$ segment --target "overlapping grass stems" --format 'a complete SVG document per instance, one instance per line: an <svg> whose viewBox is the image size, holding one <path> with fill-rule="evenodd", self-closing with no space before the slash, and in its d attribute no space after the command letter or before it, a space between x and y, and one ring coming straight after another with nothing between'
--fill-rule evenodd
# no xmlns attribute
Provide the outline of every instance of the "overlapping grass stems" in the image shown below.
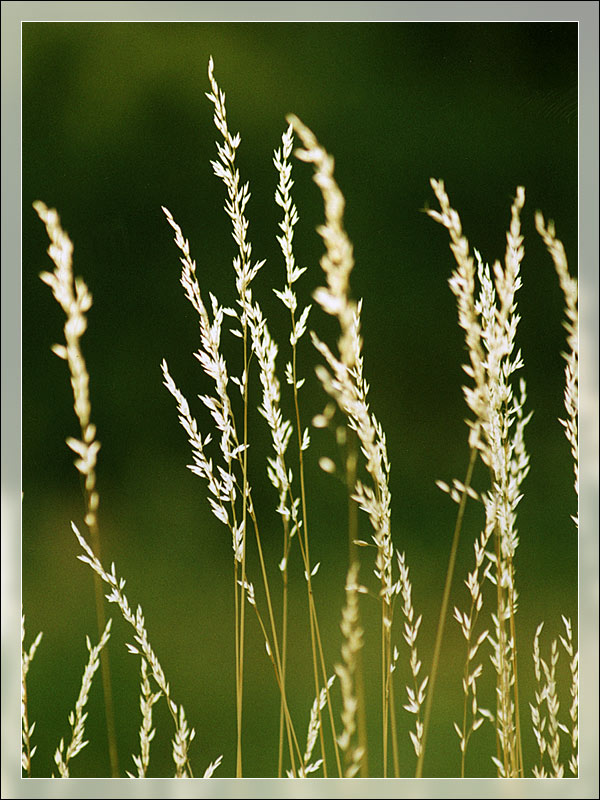
<svg viewBox="0 0 600 800"><path fill-rule="evenodd" d="M140 702L143 717L140 731L141 757L133 757L138 773L147 769L149 746L155 732L151 728L151 712L149 708L163 694L174 722L173 757L176 767L175 777L193 776L186 751L195 734L187 725L184 709L173 701L163 670L150 644L141 607L133 612L124 593L125 580L117 577L114 562L109 572L105 571L100 558L100 544L97 514L99 499L96 483L95 468L100 445L96 438L96 428L90 421L89 373L79 344L87 325L86 313L92 307L92 296L83 280L73 276L72 260L73 244L61 226L58 213L37 200L34 207L45 226L50 240L48 253L55 266L54 272L42 272L40 278L52 288L53 294L67 316L64 327L65 345L55 344L51 350L68 364L73 392L75 412L81 428L81 440L68 437L66 443L79 456L74 465L84 477L85 522L91 541L91 546L73 522L72 528L84 552L78 559L92 567L94 575L97 620L99 625L100 641L94 649L87 639L90 657L83 675L81 688L75 708L68 718L72 728L72 740L65 753L62 738L55 754L55 762L61 777L69 777L69 762L89 743L83 739L87 714L83 712L98 663L106 653L111 621L105 622L102 582L107 583L111 590L105 599L118 605L125 620L133 627L136 646L128 644L129 652L140 655L142 666L142 682ZM41 639L40 633L28 651L24 649L24 616L22 622L22 762L24 771L30 777L32 752L30 741L34 726L28 724L26 678L30 664ZM111 727L112 707L108 663L105 659L104 699L112 777L118 777L116 731ZM144 675L146 660L160 692L149 697ZM206 769L205 777L209 777L220 762L220 757Z"/></svg>
<svg viewBox="0 0 600 800"><path fill-rule="evenodd" d="M452 497L461 503L459 514L461 521L465 499L471 491L470 483L476 452L490 472L491 488L482 498L486 513L485 529L475 547L476 568L466 581L472 600L469 614L453 611L469 647L463 681L465 697L462 727L456 726L462 753L461 771L464 776L466 750L470 735L482 724L485 715L493 719L492 713L477 706L476 681L481 671L478 665L471 671L471 662L486 637L493 647L492 661L497 672L496 728L499 754L493 758L502 776L523 776L517 669L517 655L514 616L518 607L513 560L518 542L516 526L516 508L521 498L520 487L529 470L529 460L524 443L523 431L531 415L523 416L526 395L524 382L521 378L518 396L514 392L511 378L523 365L520 350L515 352L518 321L515 296L521 285L520 264L524 254L520 232L520 215L525 199L524 189L519 187L512 208L504 267L497 261L494 266L494 282L476 250L477 270L457 213L450 204L442 181L431 181L442 211L427 212L448 229L458 267L449 283L457 299L460 326L464 329L470 363L464 368L475 387L464 387L465 400L476 419L469 422L471 457L465 485L455 482ZM496 612L492 616L496 639L485 631L473 642L473 627L482 604L480 579L490 579L497 589ZM447 603L447 594L442 607L434 657L434 679ZM467 699L471 696L471 724L467 731ZM489 562L480 578L484 556ZM475 295L476 276L480 285L479 296ZM493 536L493 552L485 550ZM440 487L449 492L447 484L439 483ZM448 572L451 581L454 562ZM420 758L417 775L423 768Z"/></svg>
<svg viewBox="0 0 600 800"><path fill-rule="evenodd" d="M496 730L496 752L489 755L499 777L565 776L560 734L569 740L568 771L578 774L578 658L571 621L563 617L565 635L558 637L569 659L570 678L568 717L561 713L557 682L558 640L553 640L548 660L541 657L539 624L532 646L537 689L529 708L540 757L528 770L523 762L515 613L517 609L514 560L518 541L516 513L529 463L523 435L527 424L525 380L515 378L524 363L517 345L517 295L524 249L519 220L526 196L519 186L512 208L504 264L485 265L476 250L473 255L441 180L431 182L441 210L427 212L448 230L457 266L450 280L469 359L464 368L471 384L463 390L473 418L469 423L470 458L465 482L437 483L459 505L429 676L424 674L416 645L422 618L414 609L407 557L394 546L391 521L390 464L384 430L369 406L362 351L361 302L351 298L352 245L343 226L344 198L334 178L334 162L310 130L292 114L273 158L277 176L275 199L283 214L278 239L283 256L285 283L274 292L289 311L290 327L283 371L277 362L279 351L251 285L265 262L254 259L246 210L251 194L235 163L241 137L229 131L224 95L215 79L212 58L208 70L215 125L221 137L212 169L226 188L225 206L237 251L233 258L236 307L223 306L214 295L201 289L189 243L169 210L163 209L180 251L182 289L198 315L201 345L195 355L215 389L199 398L210 412L218 441L214 446L211 433L203 433L163 360L163 382L176 401L179 418L192 448L191 470L206 482L211 510L232 536L234 620L236 751L234 775L244 776L244 703L247 601L256 617L273 673L280 708L276 776L400 776L400 753L409 741L400 738L394 679L400 655L395 607L399 601L411 679L402 708L415 717L409 735L416 758L416 776L423 774L426 743L456 558L467 497L483 506L484 524L474 543L475 565L467 577L468 610L453 609L467 646L463 678L463 717L457 722L462 778L468 774L467 751L471 737L488 719ZM149 775L154 706L164 696L175 726L172 748L176 777L194 777L188 752L195 735L182 706L176 703L148 635L141 607L132 610L114 564L106 571L99 552L95 467L99 445L90 419L89 378L79 344L92 300L83 280L72 278L72 245L55 212L36 202L36 210L48 229L55 272L42 274L66 314L65 343L52 350L68 363L82 438L66 440L79 457L75 465L85 478L86 524L91 542L72 524L83 553L78 557L95 572L100 642L90 651L75 709L70 715L71 744L61 740L54 757L59 776L69 777L72 758L84 747L85 704L112 624L103 621L102 583L108 584L107 602L116 604L135 634L128 651L140 658L140 752L132 757L137 779ZM302 143L295 156L311 165L324 202L325 222L317 229L325 245L321 263L326 283L312 294L320 309L338 320L340 334L333 348L311 331L312 344L323 361L315 371L331 403L312 422L317 427L332 426L336 406L345 421L336 438L346 443L345 478L351 503L348 515L349 556L344 606L341 610L341 645L323 641L313 583L320 565L311 561L310 520L304 466L311 438L302 413L298 345L306 334L311 305L300 310L294 286L307 269L297 265L292 243L298 214L292 198L291 158L295 133ZM299 740L300 720L293 718L288 702L289 563L299 558L305 582L310 641L308 664L314 684L314 697L308 718L306 745ZM578 493L578 342L577 281L569 275L566 255L553 227L538 213L535 223L552 257L565 298L567 338L564 427L571 450ZM269 569L262 546L260 517L253 502L253 486L265 469L253 459L248 419L256 404L269 427L273 450L266 466L282 528L282 556L276 571ZM360 596L376 595L380 614L380 764L368 760L367 717L374 711L365 706L362 650L370 639L361 621ZM26 676L42 635L26 650L22 618L22 765L25 776L32 776L34 724L28 722ZM480 706L477 686L485 665L480 654L487 644L497 680L494 711ZM241 370L233 375L221 347L226 318L240 343ZM489 488L477 492L470 484L478 457L489 470ZM104 683L113 776L116 768L116 736L110 734L110 681L107 673ZM366 513L372 528L370 543L358 538L357 507ZM377 581L358 582L364 546L374 549L374 564L361 565L363 577L372 570ZM283 384L291 392L293 420L285 419L281 404ZM251 395L249 374L256 365L261 389L260 403ZM247 553L251 546L258 557L259 585ZM210 778L223 758L219 755L202 775ZM320 464L328 470L332 459L321 455ZM489 607L490 625L481 622Z"/></svg>

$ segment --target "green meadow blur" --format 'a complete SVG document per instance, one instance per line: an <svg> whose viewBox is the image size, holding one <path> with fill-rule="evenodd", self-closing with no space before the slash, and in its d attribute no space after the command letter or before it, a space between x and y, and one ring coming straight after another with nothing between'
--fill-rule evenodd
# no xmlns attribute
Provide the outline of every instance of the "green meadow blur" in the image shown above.
<svg viewBox="0 0 600 800"><path fill-rule="evenodd" d="M386 431L392 467L393 538L410 565L415 609L424 616L418 645L424 671L429 671L456 507L434 482L464 477L468 461L466 409L462 396L464 345L447 280L454 266L446 232L422 211L436 202L428 178L443 178L469 240L489 263L502 256L515 186L526 186L519 340L533 417L525 433L532 466L519 510L517 641L526 766L538 759L527 704L533 697L531 645L536 625L545 619L543 647L562 631L561 613L577 619L577 536L570 516L577 510L569 448L557 418L563 414L562 298L551 261L533 227L536 208L555 221L574 272L577 264L577 28L575 23L219 23L24 23L23 28L22 198L23 202L22 351L23 606L30 642L40 629L45 634L29 674L29 718L36 721L33 775L52 775L54 749L67 734L86 656L85 635L97 640L91 570L81 562L69 521L83 522L81 487L64 437L78 434L66 366L49 351L62 338L62 313L38 275L49 266L46 234L31 206L37 198L56 208L75 245L75 273L84 277L95 299L82 345L91 377L92 416L102 445L98 467L103 560L127 580L128 600L144 609L149 634L171 686L197 733L190 756L197 775L222 752L221 778L235 774L235 720L232 554L230 536L210 512L203 483L187 469L191 452L159 370L163 356L206 432L211 422L197 396L212 390L192 352L199 346L197 321L179 286L179 256L160 206L168 207L190 241L202 289L232 306L234 244L223 208L225 187L212 173L216 134L206 92L209 54L227 101L230 130L240 132L239 169L253 192L247 211L254 257L267 260L254 285L280 347L280 366L287 360L287 316L271 289L284 287L285 270L275 237L281 212L272 200L277 180L271 159L291 111L308 124L336 160L336 177L347 199L346 228L355 248L354 295L362 298L365 363L372 407ZM329 666L340 660L340 619L347 565L346 499L342 482L317 468L321 454L341 463L333 431L314 431L306 460L312 560L322 563L314 584ZM244 710L244 774L250 778L276 776L279 717L278 691L255 619L249 616ZM461 756L451 722L463 719L461 680L465 651L457 623L448 622L425 765L428 777L458 776ZM130 754L139 752L139 663L124 647L133 635L113 606L110 646L122 773L134 769ZM314 695L303 575L298 550L293 551L288 682L290 705L302 744ZM297 284L302 304L320 283L322 200L307 165L294 163L295 199L300 215L295 241L296 260L308 270ZM255 412L250 419L250 471L274 593L280 598L281 528L265 466L270 444L263 419ZM369 721L369 760L373 775L381 774L378 605L368 596L363 602ZM71 765L74 777L107 776L109 771L99 676L90 696L85 749ZM412 776L416 760L407 733L415 720L402 709L409 673L398 607L395 638L401 652L396 688L402 776ZM451 602L466 610L468 596L463 581L473 564L473 543L483 519L475 503L466 514ZM314 376L315 354L307 336L299 352L299 371L306 377L302 413L306 424L327 402ZM149 775L172 775L170 717L159 703ZM468 775L493 777L494 732L487 724L470 740ZM481 650L486 670L479 689L479 705L494 708L493 676L486 649ZM336 329L313 307L308 326L331 341ZM372 550L364 549L360 579L374 587ZM225 346L232 374L240 374L240 356L233 338ZM568 679L564 657L558 672L568 707ZM474 486L486 488L486 472L478 469ZM255 374L251 387L257 407L260 387ZM361 537L370 537L367 517L361 519ZM481 625L490 625L488 604Z"/></svg>

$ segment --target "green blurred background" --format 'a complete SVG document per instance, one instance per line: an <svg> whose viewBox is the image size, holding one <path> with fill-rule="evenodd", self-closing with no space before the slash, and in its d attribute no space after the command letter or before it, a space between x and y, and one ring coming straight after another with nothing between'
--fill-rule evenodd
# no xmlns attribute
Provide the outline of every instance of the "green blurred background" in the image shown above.
<svg viewBox="0 0 600 800"><path fill-rule="evenodd" d="M221 778L235 774L232 563L229 536L208 510L204 485L185 468L191 455L171 397L161 383L160 360L165 358L205 431L211 424L196 395L211 390L192 354L198 345L196 319L180 288L178 254L159 206L167 205L189 238L203 289L233 304L232 241L223 206L224 188L211 172L216 139L205 68L212 53L217 80L227 95L229 127L243 136L238 165L253 194L247 212L254 255L268 260L254 285L278 341L285 342L287 320L271 290L284 284L284 270L275 237L280 210L273 201L276 177L271 158L291 110L309 124L336 159L336 175L347 201L346 226L355 248L354 294L364 297L365 358L372 406L387 434L392 470L394 540L411 567L414 605L424 617L418 651L428 671L456 508L433 482L463 477L468 457L462 393L464 349L447 280L454 265L445 231L421 211L435 202L428 178L442 177L470 240L488 262L503 256L511 201L518 183L527 187L520 335L532 420L526 432L532 467L520 509L518 645L527 765L537 757L527 709L532 696L531 642L536 625L544 618L546 641L562 632L560 614L577 615L577 539L570 517L576 507L568 446L557 418L563 414L562 298L550 260L533 227L535 209L555 219L574 271L577 263L577 28L575 23L93 23L24 23L23 28L23 203L22 350L23 604L30 639L41 629L45 636L29 676L30 719L36 720L34 776L50 775L57 742L69 732L67 717L78 693L87 633L96 638L91 573L80 561L69 520L82 520L82 493L64 437L77 434L66 367L48 348L62 338L62 313L37 275L48 266L46 233L30 205L36 198L56 207L75 245L75 272L83 276L95 297L83 346L91 377L93 415L102 444L98 468L104 560L126 577L129 601L143 606L152 643L197 735L191 755L197 774L222 751ZM317 469L319 455L337 456L332 434L315 432L307 463L313 559L322 563L315 582L329 665L339 659L339 622L347 560L344 493L341 483ZM250 778L276 775L279 698L260 637L251 619L245 697L245 774ZM464 649L457 623L449 622L429 740L426 775L457 776L461 760L452 721L461 717ZM139 748L138 663L123 646L132 636L119 617L110 643L122 774ZM313 697L303 580L297 557L292 570L290 703L303 739ZM313 228L322 220L322 203L308 167L296 162L297 260L310 268L297 286L303 301L320 282L321 243ZM268 446L258 414L252 420L252 477L275 586L282 535L264 467ZM371 706L369 756L375 775L380 771L377 605L363 602ZM73 764L74 776L108 775L99 680L92 693L86 736L91 742ZM472 543L482 521L475 505L467 514L451 602L467 608L463 579L473 563ZM171 775L170 721L160 704L149 775ZM493 776L494 733L488 725L472 739L468 768L471 776ZM313 376L314 353L305 339L299 365L306 378L304 419L323 409L325 399ZM399 709L402 774L412 775L415 758L406 732L414 719ZM493 707L492 669L487 656L479 703ZM408 674L404 649L398 670L397 697L402 698ZM332 328L314 308L309 326L327 336ZM365 550L361 579L369 581L371 552ZM485 489L485 473L478 472L474 485Z"/></svg>

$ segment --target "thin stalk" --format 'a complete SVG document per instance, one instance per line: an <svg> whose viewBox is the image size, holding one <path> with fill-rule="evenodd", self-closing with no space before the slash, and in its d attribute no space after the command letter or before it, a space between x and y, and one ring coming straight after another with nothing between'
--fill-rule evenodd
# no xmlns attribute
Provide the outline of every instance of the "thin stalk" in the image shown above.
<svg viewBox="0 0 600 800"><path fill-rule="evenodd" d="M282 682L285 687L287 655L287 635L288 613L288 572L287 563L289 548L289 528L286 520L284 520L284 550L285 566L283 572L283 582L282 615L283 619L282 626ZM278 761L278 777L282 778L283 762L284 713L284 704L282 695L280 706L280 723L279 738Z"/></svg>
<svg viewBox="0 0 600 800"><path fill-rule="evenodd" d="M388 759L389 708L389 678L391 671L391 633L393 610L385 591L385 577L382 572L381 578L382 584L381 605L381 672L382 694L383 772L383 777L387 779ZM381 503L380 488L376 483L376 493L378 502Z"/></svg>
<svg viewBox="0 0 600 800"><path fill-rule="evenodd" d="M68 363L74 402L74 410L80 426L81 440L67 439L67 445L80 457L75 463L77 469L84 478L85 523L90 535L94 555L100 559L100 538L97 519L99 499L96 489L96 457L100 445L96 440L96 427L90 422L91 408L89 389L89 375L79 340L87 328L86 312L92 307L92 297L82 279L73 277L72 260L73 244L62 228L57 212L46 207L44 203L36 201L33 205L45 227L51 242L48 253L55 265L54 273L43 272L40 276L41 280L51 287L55 299L62 308L67 318L64 327L65 345L54 345L53 352ZM112 777L119 777L118 755L109 659L107 650L103 648L100 655L109 755ZM103 636L106 624L103 593L100 579L94 574L95 605L99 637Z"/></svg>
<svg viewBox="0 0 600 800"><path fill-rule="evenodd" d="M329 689L327 685L327 675L320 631L317 620L313 594L311 587L310 596L311 608L314 620L315 628L316 642L319 654L319 658L324 682L324 686L326 693L327 703L332 734L337 769L339 777L343 776L342 766L340 757L332 704Z"/></svg>
<svg viewBox="0 0 600 800"><path fill-rule="evenodd" d="M388 613L391 609L386 610L387 603L384 597L382 600L382 674L384 707L383 712L383 738L384 760L384 777L387 777L388 763L388 754L390 723L392 730L392 751L394 747L393 736L393 729L394 725L391 721L390 707L391 663L391 624L386 624L386 620L391 619L391 613L389 618ZM397 753L393 753L394 760L397 760Z"/></svg>
<svg viewBox="0 0 600 800"><path fill-rule="evenodd" d="M330 694L327 682L328 678L326 669L323 649L313 592L309 565L306 555L303 541L300 536L298 540L305 570L308 575L307 587L308 585L309 605L310 611L314 625L315 638L324 686L326 696L335 754L337 768L339 777L343 777L343 771L337 739L336 730Z"/></svg>
<svg viewBox="0 0 600 800"><path fill-rule="evenodd" d="M304 548L304 544L300 536L298 540L305 569L309 577L308 583L310 611L313 617L316 643L324 686L326 696L335 754L338 773L339 778L343 776L343 772L337 739L336 730L330 694L327 684L327 674L322 643L312 588L309 569Z"/></svg>
<svg viewBox="0 0 600 800"><path fill-rule="evenodd" d="M304 550L305 570L307 577L307 586L313 670L316 698L320 693L320 685L318 675L318 668L315 633L315 626L316 610L311 609L312 588L310 582L309 530L307 510L301 427L298 395L296 362L297 350L295 342L292 347L292 370L294 402L298 445L301 499L304 536ZM327 770L327 763L320 704L317 702L317 713L319 721L319 734L323 766L324 777L328 777ZM292 330L295 330L295 314L291 310ZM327 676L323 675L325 686L327 683Z"/></svg>
<svg viewBox="0 0 600 800"><path fill-rule="evenodd" d="M418 758L415 775L416 779L422 777L426 743L434 693L441 652L442 643L452 582L459 542L467 499L467 490L470 486L478 451L473 447L471 453L464 484L464 488L460 502L453 537L437 629L430 678L424 712L422 745L421 752Z"/></svg>
<svg viewBox="0 0 600 800"><path fill-rule="evenodd" d="M382 705L382 727L383 757L383 777L387 779L388 745L388 718L387 695L386 666L386 654L385 615L384 602L382 599L381 614L382 612L381 629L381 659Z"/></svg>
<svg viewBox="0 0 600 800"><path fill-rule="evenodd" d="M269 643L269 639L263 619L256 605L254 606L257 617L267 648L268 655L274 670L276 681L280 690L283 703L290 754L292 773L296 778L296 769L294 757L294 747L300 763L302 765L302 755L289 711L285 694L285 688L281 681L280 664L276 663Z"/></svg>
<svg viewBox="0 0 600 800"><path fill-rule="evenodd" d="M100 661L105 707L105 712L107 727L107 736L112 778L119 778L119 767L116 740L116 730L109 657L106 648L102 648L100 655ZM104 631L106 624L106 618L104 604L104 594L100 577L94 571L94 589L97 624L100 632ZM100 544L100 537L96 521L87 526L90 533L92 550L97 558L101 561ZM89 494L87 494L87 504L89 509Z"/></svg>
<svg viewBox="0 0 600 800"><path fill-rule="evenodd" d="M24 677L22 684L23 688L22 694L23 702L23 710L22 712L23 722L22 721L23 729L29 733L29 729L27 705L28 700L27 695L26 682ZM25 741L26 759L26 777L31 779L31 744L29 736L28 734Z"/></svg>
<svg viewBox="0 0 600 800"><path fill-rule="evenodd" d="M358 536L358 507L352 496L353 487L355 486L357 477L357 443L355 433L347 428L347 437L346 475L348 494L348 523L349 545L349 564L359 561L358 554L358 547L355 543ZM357 703L357 729L359 745L362 749L363 753L361 760L360 773L361 777L365 778L369 776L368 759L368 749L364 679L364 664L362 654L362 648L356 653L355 682L355 688Z"/></svg>
<svg viewBox="0 0 600 800"><path fill-rule="evenodd" d="M339 777L343 777L343 772L338 744L332 704L329 689L327 683L327 674L321 637L316 612L312 587L309 582L310 594L309 593L311 612L313 616L316 642L323 679L327 702L330 723L334 748L335 759Z"/></svg>
<svg viewBox="0 0 600 800"><path fill-rule="evenodd" d="M496 576L497 594L498 628L498 666L497 689L498 702L501 704L502 722L506 729L508 714L508 709L510 700L509 693L509 688L506 684L505 648L505 641L506 635L502 611L503 607L503 592L501 584L501 552L500 531L497 524L495 534L495 547L497 574ZM512 770L509 761L508 743L504 734L504 744L501 743L497 727L498 746L502 751L504 774L508 777L512 777Z"/></svg>
<svg viewBox="0 0 600 800"><path fill-rule="evenodd" d="M311 635L311 647L313 655L313 670L316 694L317 697L320 692L320 688L318 674L318 667L316 657L316 644L315 635L314 616L311 612L309 598L309 612ZM323 765L323 774L326 779L328 777L327 770L326 753L322 720L321 715L320 702L317 705L317 713L319 721L319 735ZM327 681L326 677L324 677L325 686Z"/></svg>
<svg viewBox="0 0 600 800"><path fill-rule="evenodd" d="M251 502L248 503L247 510L252 520L256 539L262 578L267 602L268 612L273 641L273 648L276 661L276 675L279 688L282 693L286 710L287 708L287 701L285 697L285 687L281 681L282 667L277 632L277 627L275 621L268 578L264 558L259 529L258 522ZM318 636L318 644L321 651L321 658L323 673L326 677L326 674L320 641L320 636ZM331 708L331 704L328 691L326 691L329 705L332 724L332 729L335 733L335 728L333 724L333 716ZM304 556L303 540L299 538L301 550ZM337 752L337 742L334 740L336 751L336 756L339 764L339 756ZM311 594L311 610L316 614L314 607ZM243 586L246 585L245 576ZM242 565L244 569L244 562L242 559ZM244 460L240 462L244 465ZM288 717L290 713L286 711ZM250 491L248 487L248 496Z"/></svg>
<svg viewBox="0 0 600 800"><path fill-rule="evenodd" d="M235 668L236 690L236 774L239 778L242 770L241 753L242 704L241 699L240 674L240 638L239 634L240 628L240 609L238 593L238 561L234 558L234 594L235 616Z"/></svg>
<svg viewBox="0 0 600 800"><path fill-rule="evenodd" d="M515 723L517 744L517 773L524 777L524 769L521 730L519 704L518 676L517 669L517 660L516 631L514 613L514 603L511 589L509 598L510 606L510 621L511 637L513 642L512 659L512 665L514 680ZM513 567L511 558L510 566L511 576L513 575Z"/></svg>
<svg viewBox="0 0 600 800"><path fill-rule="evenodd" d="M399 754L396 717L395 709L394 688L392 677L392 673L390 672L389 680L390 684L390 688L389 693L390 697L391 717L392 750L394 769L394 777L399 778L400 776L399 759Z"/></svg>
<svg viewBox="0 0 600 800"><path fill-rule="evenodd" d="M258 551L261 570L263 581L272 636L276 668L276 675L282 698L287 710L287 703L285 687L282 681L282 667L276 627L269 586L259 530L256 516L251 508L250 513L253 522ZM292 758L292 747L290 741L290 755Z"/></svg>
<svg viewBox="0 0 600 800"><path fill-rule="evenodd" d="M524 778L520 721L518 701L518 683L516 649L516 632L514 618L513 578L514 576L512 558L508 558L506 567L510 574L510 581L506 601L509 605L510 613L509 621L510 627L510 635L513 643L511 655L511 664L513 672L514 690L516 753L510 743L508 755L505 752L504 763L507 777L518 777L521 773ZM500 609L504 607L500 577L502 548L501 543L501 532L498 525L496 531L496 544L498 600L499 637L500 665L501 696L503 703L503 720L507 720L511 702L511 683L505 679L509 668L505 663L505 650L506 632L504 620L500 613ZM495 478L492 473L492 486Z"/></svg>
<svg viewBox="0 0 600 800"><path fill-rule="evenodd" d="M465 777L466 760L467 738L466 728L467 722L467 714L468 696L467 692L464 692L463 709L463 724L462 728L463 738L463 745L461 753L461 778ZM463 675L463 680L465 687L467 684L469 669L469 662L467 658L465 665ZM469 639L468 646L470 650L471 643Z"/></svg>
<svg viewBox="0 0 600 800"><path fill-rule="evenodd" d="M242 526L242 572L241 577L242 587L246 586L246 539L247 505L248 501L247 494L248 483L247 476L248 413L248 356L247 323L246 312L244 312L243 332L244 364L244 445L242 456L243 484ZM245 613L244 590L240 594L240 638L239 651L240 655L239 670L239 698L238 721L238 739L236 769L236 777L242 777L242 715L243 693L244 655L245 631Z"/></svg>
<svg viewBox="0 0 600 800"><path fill-rule="evenodd" d="M242 695L240 665L241 654L240 653L240 610L243 599L243 590L239 592L239 563L236 553L234 559L234 634L235 668L236 702L236 775L242 768L241 754L242 714ZM233 502L231 506L233 521L233 530L237 529L237 519L235 505ZM228 466L230 476L231 474L231 462Z"/></svg>

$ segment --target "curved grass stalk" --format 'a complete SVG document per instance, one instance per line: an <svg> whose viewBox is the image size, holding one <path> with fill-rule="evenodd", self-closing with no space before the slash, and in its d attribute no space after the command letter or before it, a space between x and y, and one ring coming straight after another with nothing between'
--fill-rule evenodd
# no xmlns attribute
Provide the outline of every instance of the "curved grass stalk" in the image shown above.
<svg viewBox="0 0 600 800"><path fill-rule="evenodd" d="M240 188L239 173L235 165L236 152L241 140L239 134L232 136L228 128L224 94L219 88L214 76L214 64L211 56L208 67L208 76L212 91L205 94L215 107L214 122L223 138L223 145L217 144L218 160L211 162L216 176L222 179L227 189L228 199L225 204L225 209L232 222L234 239L238 247L238 253L233 262L240 305L242 311L240 320L243 345L243 368L241 380L244 407L243 411L242 498L241 583L246 583L246 560L247 550L246 539L248 504L247 450L248 446L248 370L249 364L248 341L248 307L252 301L249 286L263 262L251 266L251 245L247 238L248 221L245 216L245 209L250 195L247 183ZM236 617L239 627L236 631L238 661L236 671L237 735L236 777L242 777L242 719L244 675L245 617L245 606L242 595Z"/></svg>
<svg viewBox="0 0 600 800"><path fill-rule="evenodd" d="M353 489L356 485L357 478L358 447L356 434L348 429L346 441L346 457L345 461L348 517L348 532L349 564L360 563L358 546L356 542L358 538L358 507L353 496ZM369 777L366 703L365 698L363 653L362 648L356 654L355 689L358 704L357 711L357 722L359 745L362 751L362 756L360 760L360 774L362 778ZM395 728L395 714L392 712L392 719L394 742L393 750L395 764L398 759L398 753Z"/></svg>
<svg viewBox="0 0 600 800"><path fill-rule="evenodd" d="M546 224L540 211L535 213L536 228L552 258L565 301L565 317L564 326L567 332L568 353L563 354L566 362L565 373L564 405L568 417L560 421L565 431L565 435L570 445L573 461L575 494L579 497L578 440L578 408L579 404L578 385L578 354L579 350L578 333L578 281L570 275L564 244L557 238L554 223L550 221ZM574 522L578 528L578 517L574 517Z"/></svg>
<svg viewBox="0 0 600 800"><path fill-rule="evenodd" d="M51 288L56 300L61 306L67 318L64 327L65 345L57 344L52 347L53 352L68 363L74 400L74 408L80 427L80 439L67 438L66 443L78 457L75 466L84 479L84 495L86 511L84 521L89 532L95 556L101 558L101 544L97 515L99 496L96 487L96 462L100 444L96 438L96 426L90 422L91 408L89 390L89 376L80 345L80 339L87 327L86 313L92 306L92 297L83 279L73 277L72 262L73 244L62 228L57 210L47 208L41 201L35 201L34 207L45 226L51 242L48 252L55 265L54 272L42 272L39 278ZM108 650L102 647L100 657L109 755L112 777L119 777L119 768L112 688ZM101 582L94 573L95 607L99 636L105 628L106 620Z"/></svg>
<svg viewBox="0 0 600 800"><path fill-rule="evenodd" d="M292 182L290 157L293 145L293 128L290 123L283 135L281 148L275 151L273 160L279 176L279 181L275 196L276 202L284 210L284 217L280 224L282 235L277 237L284 257L286 268L286 285L283 291L273 290L290 312L291 333L290 337L291 359L286 368L288 382L292 386L297 439L300 483L300 497L302 513L303 544L301 548L307 587L313 673L316 698L321 694L317 650L318 622L312 587L312 572L309 547L309 525L307 509L304 463L304 452L311 442L307 430L302 431L299 403L299 390L305 381L297 378L297 345L306 330L306 324L311 306L307 306L296 320L297 299L293 286L306 269L297 267L293 250L294 227L298 220L298 213L291 196ZM300 538L300 526L295 515L296 503L291 491L291 482L287 480L287 470L282 462L280 489L283 495L287 488L290 496L290 507L288 511L293 521L292 535L297 529ZM316 709L324 777L327 777L327 763L323 727L321 723L321 705L317 702ZM323 663L323 683L329 708L339 774L341 774L341 766L338 753L326 671ZM287 594L284 593L284 608L287 612ZM287 579L287 558L283 577Z"/></svg>
<svg viewBox="0 0 600 800"><path fill-rule="evenodd" d="M195 735L195 731L188 728L183 706L179 706L173 701L168 683L159 661L150 643L141 606L138 605L135 614L131 608L124 592L125 580L116 576L116 570L114 562L109 572L105 571L101 561L97 558L92 549L75 524L71 523L73 531L84 553L77 558L88 566L112 589L106 597L109 603L117 604L123 617L133 628L136 645L127 644L129 652L138 655L143 655L150 667L152 676L164 696L175 727L175 733L173 741L173 755L177 770L176 777L194 777L188 757L188 748Z"/></svg>
<svg viewBox="0 0 600 800"><path fill-rule="evenodd" d="M292 766L292 775L296 777L297 770L295 765L294 756L294 751L299 759L300 765L302 765L302 756L292 720L289 712L284 684L282 678L283 674L277 642L272 626L272 641L270 638L261 614L257 606L253 584L246 582L242 587L248 601L254 609L263 635L266 652L273 667L275 676L281 695L287 729L289 749ZM271 610L269 605L269 615Z"/></svg>
<svg viewBox="0 0 600 800"><path fill-rule="evenodd" d="M204 439L199 435L197 422L190 414L189 405L169 374L167 364L163 362L164 383L177 402L180 422L186 431L193 450L194 464L189 467L194 473L206 479L212 495L209 499L214 515L231 530L235 561L242 562L242 541L241 530L243 523L237 524L235 514L235 499L237 483L232 475L219 467L217 473L213 468L212 461L205 455L205 446L210 440L210 436ZM213 398L202 398L211 409L213 416L220 421L217 424L227 433L222 438L222 452L229 464L236 462L242 466L242 447L238 442L234 420L226 391L227 379L225 364L219 355L218 361L221 377L216 381L220 400ZM281 680L282 672L277 633L267 573L263 553L258 522L253 507L251 489L248 485L246 492L249 516L253 524L258 550L261 573L265 590L273 649L277 671L277 682L281 692L285 693L285 687ZM208 368L214 367L214 362L209 359L208 351L204 351ZM237 580L243 587L248 583L247 579L242 571L243 580ZM230 504L232 511L231 518L224 503ZM243 592L238 592L236 596L242 601L244 597ZM240 764L239 757L236 762L236 773Z"/></svg>
<svg viewBox="0 0 600 800"><path fill-rule="evenodd" d="M465 489L461 494L453 536L440 611L437 628L430 674L429 689L425 703L424 711L422 740L416 768L415 777L419 778L423 776L423 770L427 739L437 675L439 668L443 637L449 606L449 600L459 542L467 499L477 455L477 451L472 447L464 485Z"/></svg>
<svg viewBox="0 0 600 800"><path fill-rule="evenodd" d="M89 658L83 674L80 692L75 705L75 709L69 714L69 722L71 726L71 740L65 751L64 740L61 740L54 757L61 778L70 778L69 762L89 743L84 741L85 723L87 716L87 712L83 713L87 703L94 675L99 666L99 655L110 637L110 631L113 620L109 619L97 645L92 647L89 637L86 637L86 642L89 653Z"/></svg>
<svg viewBox="0 0 600 800"><path fill-rule="evenodd" d="M297 157L314 165L314 180L321 190L325 209L325 224L317 229L325 244L325 252L320 261L328 284L316 290L313 296L325 312L337 318L340 326L340 336L338 343L339 359L313 334L313 342L328 364L329 370L320 364L317 374L326 392L332 396L346 417L348 427L357 433L366 459L366 469L373 481L373 487L357 482L352 497L368 515L374 530L374 539L377 549L375 573L381 583L381 657L382 727L384 778L387 774L387 744L389 717L389 694L386 687L392 661L391 652L392 600L395 588L392 578L393 545L391 539L391 496L389 490L389 465L385 435L375 416L371 414L366 400L368 388L363 376L360 329L361 304L350 300L349 277L354 264L351 243L343 227L344 198L335 180L333 158L323 149L310 129L292 114L288 118L301 140L304 148L295 152Z"/></svg>

